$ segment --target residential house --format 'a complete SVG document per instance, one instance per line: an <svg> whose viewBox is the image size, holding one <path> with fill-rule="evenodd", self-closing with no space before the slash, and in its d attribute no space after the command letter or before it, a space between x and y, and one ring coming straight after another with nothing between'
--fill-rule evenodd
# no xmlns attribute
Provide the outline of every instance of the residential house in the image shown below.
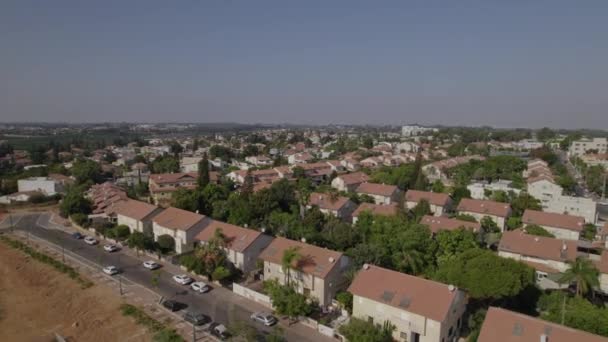
<svg viewBox="0 0 608 342"><path fill-rule="evenodd" d="M559 239L574 240L579 240L581 232L583 231L585 222L584 218L579 216L575 216L531 210L527 209L522 216L522 222L525 228L529 225L536 225L540 226Z"/></svg>
<svg viewBox="0 0 608 342"><path fill-rule="evenodd" d="M188 173L175 173L151 174L149 178L149 190L154 203L157 204L167 204L171 199L173 193L180 189L194 190L197 186L198 180L198 172L190 172ZM217 183L219 177L218 173L213 171L209 173L211 182Z"/></svg>
<svg viewBox="0 0 608 342"><path fill-rule="evenodd" d="M486 200L479 200L463 198L458 205L457 210L459 213L473 216L479 223L486 216L491 218L497 225L501 231L505 230L507 218L511 215L512 210L508 203L504 203Z"/></svg>
<svg viewBox="0 0 608 342"><path fill-rule="evenodd" d="M496 307L490 307L487 312L477 340L479 342L588 342L608 342L608 338L591 334L586 332L536 318L519 313Z"/></svg>
<svg viewBox="0 0 608 342"><path fill-rule="evenodd" d="M128 196L124 190L111 182L105 182L100 184L95 184L87 191L85 195L92 203L92 214L90 214L88 218L115 221L116 217L115 209L116 209L119 202L128 200Z"/></svg>
<svg viewBox="0 0 608 342"><path fill-rule="evenodd" d="M21 202L28 202L32 196L43 195L41 192L37 191L27 191L25 192L17 192L10 194L2 196L0 196L0 204L9 204Z"/></svg>
<svg viewBox="0 0 608 342"><path fill-rule="evenodd" d="M398 202L401 192L396 186L392 185L379 184L375 183L362 183L356 188L355 192L361 195L366 195L371 196L374 200L376 204L390 204L396 202Z"/></svg>
<svg viewBox="0 0 608 342"><path fill-rule="evenodd" d="M18 192L23 193L33 192L37 192L41 193L46 196L51 196L56 194L65 192L65 183L57 180L50 177L29 177L31 178L20 179L17 181L18 185Z"/></svg>
<svg viewBox="0 0 608 342"><path fill-rule="evenodd" d="M124 225L128 226L131 233L136 232L140 232L153 237L153 228L152 219L163 210L163 209L151 204L145 202L129 199L119 202L116 208L117 225Z"/></svg>
<svg viewBox="0 0 608 342"><path fill-rule="evenodd" d="M370 203L361 203L357 208L352 214L352 223L356 224L358 220L360 215L364 212L368 212L375 216L395 216L398 211L398 203L387 204L389 205L383 204L379 205Z"/></svg>
<svg viewBox="0 0 608 342"><path fill-rule="evenodd" d="M453 202L448 194L414 190L408 190L405 195L405 204L408 209L413 209L420 201L425 200L429 203L431 212L435 216L441 216L450 210Z"/></svg>
<svg viewBox="0 0 608 342"><path fill-rule="evenodd" d="M180 161L180 171L183 173L197 173L198 171L198 166L202 159L202 157L182 157Z"/></svg>
<svg viewBox="0 0 608 342"><path fill-rule="evenodd" d="M536 270L536 278L537 284L543 289L560 288L568 285L560 285L558 281L562 273L566 271L569 267L568 262L574 261L577 257L577 242L570 240L564 240L527 234L524 229L504 232L499 243L498 250L499 256L524 262Z"/></svg>
<svg viewBox="0 0 608 342"><path fill-rule="evenodd" d="M332 215L338 218L343 219L349 219L352 213L356 209L356 204L351 201L347 197L339 196L332 196L331 194L317 193L311 193L309 199L307 207L309 210L313 206L317 206L322 213Z"/></svg>
<svg viewBox="0 0 608 342"><path fill-rule="evenodd" d="M203 215L172 207L169 207L157 215L152 218L153 226L153 231L155 242L162 235L170 235L175 241L175 253L181 254L192 250L195 246L195 238L208 224L210 219Z"/></svg>
<svg viewBox="0 0 608 342"><path fill-rule="evenodd" d="M465 324L462 318L466 308L467 300L465 293L452 285L448 285L418 277L371 265L365 264L357 274L348 290L353 294L353 316L366 321L381 325L388 321L394 326L393 339L397 341L436 342L456 341L459 337L460 328Z"/></svg>
<svg viewBox="0 0 608 342"><path fill-rule="evenodd" d="M344 158L346 159L342 159L340 163L349 171L356 171L360 169L362 167L361 166L360 162L353 158Z"/></svg>
<svg viewBox="0 0 608 342"><path fill-rule="evenodd" d="M475 155L470 156L464 156L451 158L438 161L425 165L422 168L423 173L425 174L429 181L433 182L434 181L439 180L445 183L449 183L448 175L447 175L446 171L450 169L459 165L464 164L472 160L484 160L485 158L481 156Z"/></svg>
<svg viewBox="0 0 608 342"><path fill-rule="evenodd" d="M294 164L307 163L313 160L314 160L314 156L307 152L302 152L300 153L296 153L288 156L288 163L293 165Z"/></svg>
<svg viewBox="0 0 608 342"><path fill-rule="evenodd" d="M339 191L350 192L355 191L360 184L364 183L369 181L369 176L362 172L353 172L355 173L344 174L338 176L332 180L331 186Z"/></svg>
<svg viewBox="0 0 608 342"><path fill-rule="evenodd" d="M256 266L256 262L261 252L269 245L273 238L258 231L226 223L214 220L210 220L209 224L194 238L201 243L209 243L216 235L218 230L223 238L224 249L229 260L233 263L235 267L246 273L254 270Z"/></svg>
<svg viewBox="0 0 608 342"><path fill-rule="evenodd" d="M427 215L421 219L420 223L428 226L430 230L433 234L437 234L440 230L448 230L452 231L460 228L469 229L475 232L480 232L481 227L480 223L467 221L445 217L439 217Z"/></svg>
<svg viewBox="0 0 608 342"><path fill-rule="evenodd" d="M298 292L317 300L322 307L330 305L337 292L345 289L347 282L344 274L350 266L350 259L341 253L301 242L278 237L277 236L261 254L259 258L264 261L264 281L276 279L281 285L293 284ZM283 254L289 249L294 249L298 257L287 270L283 264Z"/></svg>
<svg viewBox="0 0 608 342"><path fill-rule="evenodd" d="M245 158L246 162L247 162L257 167L264 167L273 165L273 161L271 158L261 155L257 156L249 156Z"/></svg>

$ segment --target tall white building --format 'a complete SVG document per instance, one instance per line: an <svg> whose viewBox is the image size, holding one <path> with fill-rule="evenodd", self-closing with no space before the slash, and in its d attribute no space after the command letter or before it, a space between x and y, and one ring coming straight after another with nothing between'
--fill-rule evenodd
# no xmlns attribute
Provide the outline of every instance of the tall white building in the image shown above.
<svg viewBox="0 0 608 342"><path fill-rule="evenodd" d="M585 154L590 151L597 151L596 154L603 154L607 153L608 142L606 138L595 138L591 139L582 139L577 141L573 141L570 146L568 152L568 156L581 156Z"/></svg>
<svg viewBox="0 0 608 342"><path fill-rule="evenodd" d="M51 196L64 191L64 187L63 184L47 177L30 177L32 178L22 179L18 180L18 192L24 192L37 191L42 193L47 196Z"/></svg>
<svg viewBox="0 0 608 342"><path fill-rule="evenodd" d="M438 131L438 129L419 126L417 125L404 125L406 126L402 126L402 136L408 137L415 136L419 135L426 132L434 132Z"/></svg>

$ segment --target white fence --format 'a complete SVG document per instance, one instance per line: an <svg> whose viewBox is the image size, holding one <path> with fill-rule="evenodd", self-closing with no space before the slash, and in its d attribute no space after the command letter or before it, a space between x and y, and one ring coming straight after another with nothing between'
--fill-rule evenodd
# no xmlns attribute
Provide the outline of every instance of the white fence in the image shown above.
<svg viewBox="0 0 608 342"><path fill-rule="evenodd" d="M236 283L233 283L233 291L234 293L253 301L254 301L268 307L268 308L272 308L270 297L240 285Z"/></svg>

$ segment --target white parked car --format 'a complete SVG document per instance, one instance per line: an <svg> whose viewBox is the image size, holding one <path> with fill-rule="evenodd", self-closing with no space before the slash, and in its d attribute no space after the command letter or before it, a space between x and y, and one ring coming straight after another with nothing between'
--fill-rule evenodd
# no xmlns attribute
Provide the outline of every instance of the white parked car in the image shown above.
<svg viewBox="0 0 608 342"><path fill-rule="evenodd" d="M98 240L93 237L89 236L88 236L84 238L84 242L90 245L94 245L98 244Z"/></svg>
<svg viewBox="0 0 608 342"><path fill-rule="evenodd" d="M191 289L197 292L204 293L208 292L210 291L210 287L208 285L203 282L195 282L191 284Z"/></svg>
<svg viewBox="0 0 608 342"><path fill-rule="evenodd" d="M119 247L113 244L109 244L104 246L104 250L111 253L119 250Z"/></svg>
<svg viewBox="0 0 608 342"><path fill-rule="evenodd" d="M266 326L271 326L277 323L277 319L275 317L268 313L264 312L255 312L249 317L253 320L261 323L265 325Z"/></svg>
<svg viewBox="0 0 608 342"><path fill-rule="evenodd" d="M154 261L145 261L143 264L144 267L148 269L153 270L157 269L161 267L162 266Z"/></svg>
<svg viewBox="0 0 608 342"><path fill-rule="evenodd" d="M190 277L187 275L183 274L181 275L177 275L173 276L173 280L178 283L183 285L187 285L193 282L194 280Z"/></svg>
<svg viewBox="0 0 608 342"><path fill-rule="evenodd" d="M115 266L107 266L103 268L103 272L109 275L114 275L119 273L119 269Z"/></svg>

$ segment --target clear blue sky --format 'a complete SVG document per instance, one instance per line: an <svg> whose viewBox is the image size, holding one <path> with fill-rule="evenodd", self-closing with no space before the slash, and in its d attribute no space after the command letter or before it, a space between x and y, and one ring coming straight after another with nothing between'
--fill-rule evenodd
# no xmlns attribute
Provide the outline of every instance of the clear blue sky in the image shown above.
<svg viewBox="0 0 608 342"><path fill-rule="evenodd" d="M522 0L436 1L326 0L322 1L206 0L185 1L149 0L51 1L1 0L0 5L0 121L178 121L219 122L399 124L410 123L543 127L584 127L608 129L608 0Z"/></svg>

